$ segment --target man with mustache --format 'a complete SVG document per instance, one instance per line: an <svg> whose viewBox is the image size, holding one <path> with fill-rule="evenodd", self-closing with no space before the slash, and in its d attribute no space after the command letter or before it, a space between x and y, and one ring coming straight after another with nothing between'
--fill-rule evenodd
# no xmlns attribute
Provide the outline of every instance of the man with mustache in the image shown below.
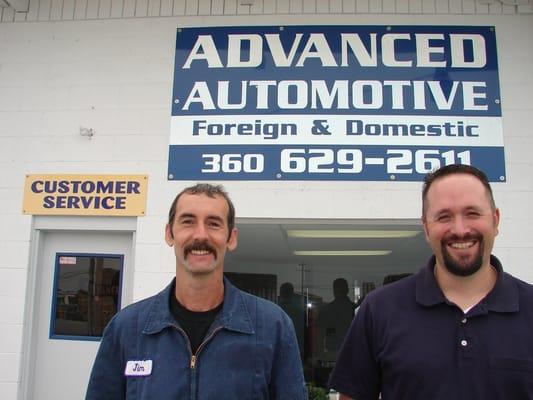
<svg viewBox="0 0 533 400"><path fill-rule="evenodd" d="M422 194L422 220L426 238L434 253L427 265L414 275L375 291L368 295L356 316L337 359L337 363L329 381L330 386L341 393L340 399L371 400L425 400L533 400L533 286L505 273L499 260L491 254L498 230L500 211L496 208L491 188L484 173L474 167L463 165L451 165L440 168L426 177Z"/></svg>
<svg viewBox="0 0 533 400"><path fill-rule="evenodd" d="M174 249L176 264L176 278L159 294L129 306L118 313L107 326L93 368L86 396L87 400L143 399L148 400L231 400L240 399L303 400L307 397L296 337L290 319L277 305L239 290L223 277L225 252L237 248L234 207L223 187L206 184L198 184L187 188L177 195L170 209L165 232L165 242Z"/></svg>

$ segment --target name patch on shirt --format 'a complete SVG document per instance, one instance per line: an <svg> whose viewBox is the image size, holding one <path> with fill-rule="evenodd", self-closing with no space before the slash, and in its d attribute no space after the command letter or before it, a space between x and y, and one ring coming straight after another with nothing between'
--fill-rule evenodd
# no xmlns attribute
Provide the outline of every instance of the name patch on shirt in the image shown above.
<svg viewBox="0 0 533 400"><path fill-rule="evenodd" d="M152 369L152 364L153 364L152 360L133 360L127 362L124 374L127 376L147 376L151 375Z"/></svg>

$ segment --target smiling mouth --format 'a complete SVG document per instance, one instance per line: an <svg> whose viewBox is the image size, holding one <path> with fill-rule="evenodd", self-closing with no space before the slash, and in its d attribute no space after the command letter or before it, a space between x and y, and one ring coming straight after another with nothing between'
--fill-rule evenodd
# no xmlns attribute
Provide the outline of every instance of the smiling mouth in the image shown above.
<svg viewBox="0 0 533 400"><path fill-rule="evenodd" d="M476 243L476 241L471 240L473 241L456 242L452 242L448 244L451 248L456 249L462 250L463 249L467 249L473 247Z"/></svg>
<svg viewBox="0 0 533 400"><path fill-rule="evenodd" d="M189 253L193 255L204 255L211 254L211 252L207 250L191 250Z"/></svg>
<svg viewBox="0 0 533 400"><path fill-rule="evenodd" d="M204 256L212 254L212 255L216 257L216 252L214 248L207 243L205 242L194 242L184 248L184 254L185 258L190 254L194 256Z"/></svg>

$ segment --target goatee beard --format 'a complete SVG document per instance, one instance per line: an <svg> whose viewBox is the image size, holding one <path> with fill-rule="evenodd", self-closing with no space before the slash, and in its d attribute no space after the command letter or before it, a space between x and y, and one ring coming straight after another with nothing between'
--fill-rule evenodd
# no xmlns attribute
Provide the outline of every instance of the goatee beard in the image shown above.
<svg viewBox="0 0 533 400"><path fill-rule="evenodd" d="M464 277L470 276L476 273L482 267L484 244L483 237L480 235L470 235L463 238L452 237L441 242L441 247L444 265L449 272L454 275ZM451 240L458 241L465 241L474 240L478 241L478 251L473 260L469 262L454 258L448 251L446 243Z"/></svg>

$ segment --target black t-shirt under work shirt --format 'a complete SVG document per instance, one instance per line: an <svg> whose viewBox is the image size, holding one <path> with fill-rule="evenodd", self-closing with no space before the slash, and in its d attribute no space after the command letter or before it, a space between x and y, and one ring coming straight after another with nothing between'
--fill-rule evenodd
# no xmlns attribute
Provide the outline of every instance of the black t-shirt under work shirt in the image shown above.
<svg viewBox="0 0 533 400"><path fill-rule="evenodd" d="M198 349L206 335L211 325L222 308L223 303L222 303L214 309L203 312L194 312L187 309L178 302L173 291L170 297L170 310L177 322L187 335L190 341L192 354L194 355Z"/></svg>

